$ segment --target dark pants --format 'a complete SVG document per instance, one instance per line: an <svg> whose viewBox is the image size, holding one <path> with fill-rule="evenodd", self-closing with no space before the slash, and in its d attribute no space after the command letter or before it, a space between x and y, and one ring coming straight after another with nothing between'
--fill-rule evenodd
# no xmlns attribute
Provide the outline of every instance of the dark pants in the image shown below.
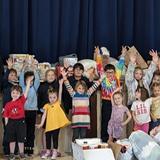
<svg viewBox="0 0 160 160"><path fill-rule="evenodd" d="M101 117L101 136L102 142L107 142L107 141L109 137L107 130L108 126L108 123L110 119L112 110L112 106L111 101L107 100L102 100L102 104Z"/></svg>
<svg viewBox="0 0 160 160"><path fill-rule="evenodd" d="M58 148L58 141L59 133L60 129L55 129L57 130L50 131L45 133L46 137L46 145L47 149L51 149L51 142L53 139L53 148L56 149Z"/></svg>
<svg viewBox="0 0 160 160"><path fill-rule="evenodd" d="M77 139L86 138L87 128L73 128L73 135L72 140L74 143L75 139Z"/></svg>
<svg viewBox="0 0 160 160"><path fill-rule="evenodd" d="M25 153L29 154L33 154L33 150L35 137L35 129L36 117L36 113L38 112L34 111L25 111L25 115L26 129L26 133L27 131L26 136L25 149Z"/></svg>
<svg viewBox="0 0 160 160"><path fill-rule="evenodd" d="M157 119L157 121L151 121L150 124L150 130L151 130L160 125L160 119Z"/></svg>
<svg viewBox="0 0 160 160"><path fill-rule="evenodd" d="M7 139L6 130L5 121L3 117L2 119L4 131L3 136L3 142L2 146L3 144L3 149L4 155L9 155L10 154L10 150L9 143ZM15 152L13 153L18 154L18 144L16 141Z"/></svg>

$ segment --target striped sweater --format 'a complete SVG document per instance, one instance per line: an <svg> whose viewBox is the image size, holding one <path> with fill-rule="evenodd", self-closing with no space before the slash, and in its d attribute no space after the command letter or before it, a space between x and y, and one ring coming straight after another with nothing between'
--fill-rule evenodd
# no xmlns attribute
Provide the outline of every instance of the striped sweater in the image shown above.
<svg viewBox="0 0 160 160"><path fill-rule="evenodd" d="M87 93L81 94L77 92L74 91L68 80L64 82L67 89L69 93L72 98L72 128L77 128L81 127L88 128L89 130L90 126L90 114L89 103L89 99L91 95L97 88L100 84L100 82L98 81L93 84L88 90Z"/></svg>

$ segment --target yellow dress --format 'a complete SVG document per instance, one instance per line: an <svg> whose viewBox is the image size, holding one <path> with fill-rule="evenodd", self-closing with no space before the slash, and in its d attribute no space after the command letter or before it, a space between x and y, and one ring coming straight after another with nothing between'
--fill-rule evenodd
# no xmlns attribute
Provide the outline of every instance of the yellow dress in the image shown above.
<svg viewBox="0 0 160 160"><path fill-rule="evenodd" d="M46 125L45 132L52 131L66 126L70 124L70 122L67 118L65 114L60 105L60 102L58 101L53 104L49 104L49 103L44 106L43 109L46 110L47 115L46 116Z"/></svg>

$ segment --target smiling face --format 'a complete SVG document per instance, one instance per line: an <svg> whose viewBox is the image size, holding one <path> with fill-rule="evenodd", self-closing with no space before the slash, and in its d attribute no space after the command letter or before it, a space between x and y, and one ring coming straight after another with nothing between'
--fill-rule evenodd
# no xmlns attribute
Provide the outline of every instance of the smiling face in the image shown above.
<svg viewBox="0 0 160 160"><path fill-rule="evenodd" d="M154 86L153 89L153 93L155 97L160 96L160 85L158 86Z"/></svg>
<svg viewBox="0 0 160 160"><path fill-rule="evenodd" d="M134 75L135 79L137 80L141 80L143 76L143 72L142 69L138 68L136 70L135 68Z"/></svg>
<svg viewBox="0 0 160 160"><path fill-rule="evenodd" d="M53 93L49 93L48 97L49 101L51 104L55 103L58 99L57 93L55 92Z"/></svg>
<svg viewBox="0 0 160 160"><path fill-rule="evenodd" d="M11 96L13 101L17 100L19 98L21 94L20 92L16 90L12 90L11 92Z"/></svg>
<svg viewBox="0 0 160 160"><path fill-rule="evenodd" d="M85 89L82 85L78 85L76 89L76 91L80 94L84 94L85 90Z"/></svg>
<svg viewBox="0 0 160 160"><path fill-rule="evenodd" d="M109 78L109 79L114 77L115 75L115 71L112 69L107 69L105 72L107 78Z"/></svg>
<svg viewBox="0 0 160 160"><path fill-rule="evenodd" d="M113 96L113 98L114 102L117 106L122 105L123 99L121 94L119 93L115 93Z"/></svg>
<svg viewBox="0 0 160 160"><path fill-rule="evenodd" d="M8 80L10 81L14 81L12 82L17 81L17 73L13 71L11 71L8 76Z"/></svg>
<svg viewBox="0 0 160 160"><path fill-rule="evenodd" d="M55 72L53 70L49 70L46 74L46 81L50 83L54 81L56 78Z"/></svg>

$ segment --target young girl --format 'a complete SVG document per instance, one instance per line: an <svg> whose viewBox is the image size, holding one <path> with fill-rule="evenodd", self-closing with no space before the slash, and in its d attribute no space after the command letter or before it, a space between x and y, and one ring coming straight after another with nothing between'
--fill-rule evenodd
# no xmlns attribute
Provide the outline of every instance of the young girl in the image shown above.
<svg viewBox="0 0 160 160"><path fill-rule="evenodd" d="M123 125L124 126L131 120L131 116L130 112L127 107L122 104L123 100L123 96L121 92L120 93L120 88L117 88L113 93L111 97L112 108L112 112L110 120L108 124L108 128L109 140L110 141L116 140L120 138L122 134L123 129ZM124 122L124 117L125 113L127 116L127 118Z"/></svg>
<svg viewBox="0 0 160 160"><path fill-rule="evenodd" d="M91 95L97 88L100 84L101 82L100 80L95 82L88 90L86 84L83 80L79 80L76 84L75 86L75 90L74 90L67 79L65 71L62 71L62 75L64 80L64 83L69 93L72 98L72 106L73 104L72 111L72 123L73 135L72 140L74 143L75 139L81 138L85 138L86 136L87 129L90 129L90 116L89 103L89 99Z"/></svg>
<svg viewBox="0 0 160 160"><path fill-rule="evenodd" d="M136 95L136 101L134 101L131 107L132 114L134 122L134 128L135 132L137 130L141 130L147 133L148 133L149 129L149 122L151 121L150 114L150 107L152 103L153 99L154 98L150 98L144 101L142 100L142 96L143 92L141 87L138 87L136 90L135 97Z"/></svg>
<svg viewBox="0 0 160 160"><path fill-rule="evenodd" d="M150 54L152 57L152 61L148 69L146 71L144 76L143 71L140 67L136 67L136 61L137 57L134 55L130 54L130 61L127 70L125 78L125 82L128 90L128 105L130 106L129 109L134 101L136 100L135 93L137 92L135 92L138 86L143 87L143 94L144 100L147 99L150 94L150 91L149 87L153 76L154 71L157 69L158 60L158 56L156 51L152 50L151 49Z"/></svg>
<svg viewBox="0 0 160 160"><path fill-rule="evenodd" d="M36 125L38 129L39 128L42 127L46 119L45 136L46 134L46 144L47 150L45 154L40 158L45 159L46 159L50 156L51 152L51 142L53 139L53 150L51 159L56 159L57 155L58 143L58 139L60 128L61 128L70 124L70 123L65 114L61 108L61 101L62 85L63 81L61 80L59 91L59 96L57 90L58 89L53 89L53 88L48 90L48 95L49 103L45 104L43 108L44 110L43 117L42 115L41 123L38 125Z"/></svg>
<svg viewBox="0 0 160 160"><path fill-rule="evenodd" d="M45 81L41 83L39 88L38 91L38 103L39 113L42 114L43 112L43 108L45 104L49 102L48 95L48 90L49 88L53 88L58 90L59 88L59 82L58 82L56 74L54 69L48 69L45 74ZM42 133L42 150L41 154L43 154L47 151L45 151L46 147L45 135L44 131L45 127L45 122L44 125L42 128L43 128Z"/></svg>
<svg viewBox="0 0 160 160"><path fill-rule="evenodd" d="M152 120L151 122L150 129L152 129L159 125L160 125L160 98L158 98L154 101L153 101L150 112L151 112L151 116ZM155 97L159 97L160 95L160 83L154 83L152 86L153 96Z"/></svg>

